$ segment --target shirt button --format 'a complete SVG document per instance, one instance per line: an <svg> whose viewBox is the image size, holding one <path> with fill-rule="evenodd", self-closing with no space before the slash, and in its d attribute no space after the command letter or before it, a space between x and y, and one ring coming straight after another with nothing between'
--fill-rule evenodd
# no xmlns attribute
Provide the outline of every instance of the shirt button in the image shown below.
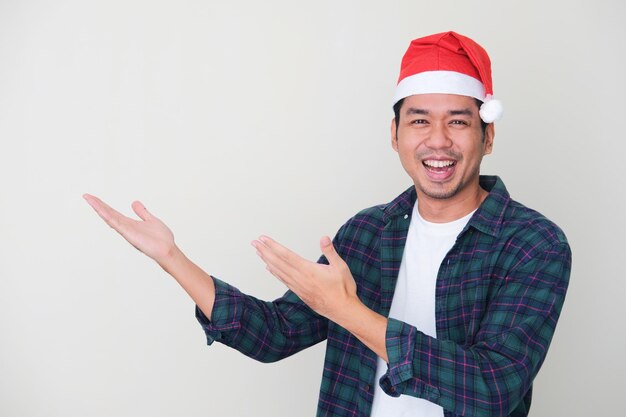
<svg viewBox="0 0 626 417"><path fill-rule="evenodd" d="M369 392L370 389L370 385L365 385L364 388L365 391L368 392Z"/></svg>
<svg viewBox="0 0 626 417"><path fill-rule="evenodd" d="M408 214L405 214L404 217L404 219L407 219L408 218Z"/></svg>

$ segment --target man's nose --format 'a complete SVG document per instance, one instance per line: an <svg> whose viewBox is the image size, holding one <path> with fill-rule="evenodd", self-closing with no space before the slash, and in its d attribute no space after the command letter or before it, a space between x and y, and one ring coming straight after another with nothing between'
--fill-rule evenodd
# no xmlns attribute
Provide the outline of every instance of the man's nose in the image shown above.
<svg viewBox="0 0 626 417"><path fill-rule="evenodd" d="M430 134L427 139L427 146L434 149L441 148L446 148L452 146L452 141L447 128L444 123L434 123L431 129Z"/></svg>

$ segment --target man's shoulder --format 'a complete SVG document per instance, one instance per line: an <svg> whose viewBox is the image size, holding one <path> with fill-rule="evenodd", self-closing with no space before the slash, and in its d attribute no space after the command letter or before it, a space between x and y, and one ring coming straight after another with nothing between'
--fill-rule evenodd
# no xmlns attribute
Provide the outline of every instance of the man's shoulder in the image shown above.
<svg viewBox="0 0 626 417"><path fill-rule="evenodd" d="M481 252L486 257L494 261L502 270L509 270L515 268L534 268L543 263L552 263L553 267L563 271L568 270L571 263L571 251L565 235L562 229L540 212L525 205L511 198L500 179L496 178L490 190L490 194L481 207L470 221L471 225L483 233L483 239L480 240ZM559 278L567 278L569 274L557 274Z"/></svg>
<svg viewBox="0 0 626 417"><path fill-rule="evenodd" d="M525 205L515 200L511 199L504 214L502 225L502 234L509 235L524 236L526 240L540 244L548 245L567 244L567 239L565 234L559 226L540 212Z"/></svg>
<svg viewBox="0 0 626 417"><path fill-rule="evenodd" d="M481 185L490 192L488 197L478 211L473 223L477 228L499 237L499 241L508 241L509 239L522 240L534 245L544 246L548 245L567 244L567 239L561 228L541 213L511 198L504 184L500 178L495 176L481 176Z"/></svg>
<svg viewBox="0 0 626 417"><path fill-rule="evenodd" d="M385 227L385 210L386 204L381 204L373 206L361 210L346 221L341 230L342 234L366 233L377 234Z"/></svg>

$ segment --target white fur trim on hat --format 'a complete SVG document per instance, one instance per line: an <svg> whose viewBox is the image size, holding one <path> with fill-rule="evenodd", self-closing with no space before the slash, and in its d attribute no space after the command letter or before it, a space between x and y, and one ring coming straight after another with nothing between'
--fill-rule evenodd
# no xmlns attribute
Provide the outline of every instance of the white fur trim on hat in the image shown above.
<svg viewBox="0 0 626 417"><path fill-rule="evenodd" d="M473 97L483 101L485 100L485 89L482 83L478 80L472 77L458 72L450 71L426 71L409 76L401 80L397 85L393 101L394 104L400 100L409 96L417 94L455 94Z"/></svg>

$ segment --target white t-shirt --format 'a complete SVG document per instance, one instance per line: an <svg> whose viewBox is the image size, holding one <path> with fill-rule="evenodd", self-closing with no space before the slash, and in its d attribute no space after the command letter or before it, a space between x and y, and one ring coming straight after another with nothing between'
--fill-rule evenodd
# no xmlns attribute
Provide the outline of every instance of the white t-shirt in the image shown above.
<svg viewBox="0 0 626 417"><path fill-rule="evenodd" d="M460 219L447 223L432 223L425 220L419 215L416 202L414 206L389 316L414 326L427 335L436 337L435 304L436 281L440 265L474 212ZM378 357L376 377L376 385L371 417L443 417L443 408L426 400L407 395L396 397L389 396L380 388L378 381L387 371L388 365Z"/></svg>

